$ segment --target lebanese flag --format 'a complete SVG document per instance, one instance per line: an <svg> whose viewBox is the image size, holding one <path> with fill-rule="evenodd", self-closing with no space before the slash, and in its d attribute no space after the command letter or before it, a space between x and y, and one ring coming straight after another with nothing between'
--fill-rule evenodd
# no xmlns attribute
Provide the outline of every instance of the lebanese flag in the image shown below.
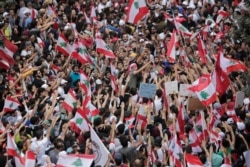
<svg viewBox="0 0 250 167"><path fill-rule="evenodd" d="M239 71L246 71L249 69L246 66L239 61L231 58L228 58L224 57L223 53L221 51L219 55L220 61L220 66L222 70L228 74L232 72Z"/></svg>
<svg viewBox="0 0 250 167"><path fill-rule="evenodd" d="M175 20L175 25L177 32L186 37L190 38L192 35L192 33L184 26L180 23L176 21Z"/></svg>
<svg viewBox="0 0 250 167"><path fill-rule="evenodd" d="M19 167L25 167L25 157L20 155L19 152L19 151L17 147L13 137L12 137L10 133L8 133L7 136L7 152L8 156L13 156L15 161L15 165Z"/></svg>
<svg viewBox="0 0 250 167"><path fill-rule="evenodd" d="M93 22L96 22L97 20L96 9L94 5L92 5L91 8L90 14L90 18L92 18Z"/></svg>
<svg viewBox="0 0 250 167"><path fill-rule="evenodd" d="M219 10L218 13L216 20L217 25L222 19L222 18L226 18L230 16L231 15L227 12L223 10Z"/></svg>
<svg viewBox="0 0 250 167"><path fill-rule="evenodd" d="M169 62L175 62L176 58L176 44L178 41L176 33L176 31L174 30L171 36L170 42L168 44L167 54L166 54L169 60Z"/></svg>
<svg viewBox="0 0 250 167"><path fill-rule="evenodd" d="M183 101L180 106L180 109L179 110L177 119L176 124L176 132L178 132L182 134L185 132L184 129L185 124L185 120L184 116L185 108L183 104Z"/></svg>
<svg viewBox="0 0 250 167"><path fill-rule="evenodd" d="M100 38L96 38L96 50L97 52L106 56L109 58L115 58L115 56L113 52L104 41L105 40L103 40Z"/></svg>
<svg viewBox="0 0 250 167"><path fill-rule="evenodd" d="M72 57L76 58L77 60L83 64L83 65L87 63L88 61L86 57L86 56L88 53L86 47L80 42L75 42L74 45L74 51L72 53Z"/></svg>
<svg viewBox="0 0 250 167"><path fill-rule="evenodd" d="M95 157L95 155L89 154L60 154L58 160L57 164L55 165L58 167L74 167L79 166L90 167L92 164Z"/></svg>
<svg viewBox="0 0 250 167"><path fill-rule="evenodd" d="M168 148L170 156L173 158L174 164L175 167L182 167L183 165L182 166L183 162L182 163L183 159L183 150L181 146L180 140L177 139L177 137L176 133L170 141L169 150Z"/></svg>
<svg viewBox="0 0 250 167"><path fill-rule="evenodd" d="M134 24L136 24L147 15L149 11L147 6L145 0L130 0L128 5L127 22Z"/></svg>
<svg viewBox="0 0 250 167"><path fill-rule="evenodd" d="M72 49L68 41L63 33L60 33L60 34L57 41L56 50L66 56L69 56L71 54L72 50Z"/></svg>
<svg viewBox="0 0 250 167"><path fill-rule="evenodd" d="M213 142L217 143L219 138L219 134L216 132L215 128L212 128L210 131L209 138L210 136L210 142L213 143Z"/></svg>
<svg viewBox="0 0 250 167"><path fill-rule="evenodd" d="M188 141L192 148L192 151L196 153L201 152L202 150L200 146L201 144L197 135L194 129L193 129L189 132L188 137Z"/></svg>
<svg viewBox="0 0 250 167"><path fill-rule="evenodd" d="M34 153L35 152L30 151L32 150L27 150L29 151L26 151L25 160L25 167L35 167L36 163L36 157Z"/></svg>
<svg viewBox="0 0 250 167"><path fill-rule="evenodd" d="M212 73L212 81L216 88L216 92L217 92L221 95L223 95L226 91L228 88L230 84L230 80L227 74L228 73L226 73L221 69L220 64L221 64L220 60L220 56L218 56L215 67L215 69Z"/></svg>
<svg viewBox="0 0 250 167"><path fill-rule="evenodd" d="M222 36L223 38L225 34L223 34L225 33L221 31L217 33L215 39L216 40L218 40L222 38Z"/></svg>
<svg viewBox="0 0 250 167"><path fill-rule="evenodd" d="M199 116L198 117L194 127L196 133L199 140L199 141L203 141L204 140L208 137L209 137L208 131L207 129L207 125L205 120L203 111L201 111Z"/></svg>
<svg viewBox="0 0 250 167"><path fill-rule="evenodd" d="M76 106L76 97L75 92L71 89L69 89L69 90L63 103L62 104L62 108L63 106L65 110L66 109L68 112L72 112L73 110Z"/></svg>
<svg viewBox="0 0 250 167"><path fill-rule="evenodd" d="M15 65L13 64L15 63L13 58L14 52L15 54L18 50L18 47L15 45L10 41L4 37L2 36L4 35L0 34L1 35L0 44L0 59L5 60L6 63L7 61L9 65Z"/></svg>
<svg viewBox="0 0 250 167"><path fill-rule="evenodd" d="M207 60L206 58L207 56L207 51L205 47L205 45L203 41L200 36L197 37L198 43L198 50L201 60L203 64L206 64Z"/></svg>
<svg viewBox="0 0 250 167"><path fill-rule="evenodd" d="M203 40L207 40L208 38L209 31L209 27L210 26L206 25L201 29L201 35L202 33Z"/></svg>
<svg viewBox="0 0 250 167"><path fill-rule="evenodd" d="M175 19L175 21L180 23L185 21L187 20L183 17L177 16L174 18L173 18L167 13L163 13L163 14L165 18L166 19L171 22L173 22Z"/></svg>
<svg viewBox="0 0 250 167"><path fill-rule="evenodd" d="M73 130L77 133L80 134L82 130L83 131L89 131L89 125L88 127L89 122L84 112L81 108L78 108L74 118L70 121L70 125Z"/></svg>
<svg viewBox="0 0 250 167"><path fill-rule="evenodd" d="M6 70L8 70L10 67L10 65L8 61L3 59L0 59L0 68L2 68Z"/></svg>
<svg viewBox="0 0 250 167"><path fill-rule="evenodd" d="M5 100L3 111L6 112L12 111L17 109L19 105L20 106L21 105L19 101L16 99L9 97L8 96Z"/></svg>
<svg viewBox="0 0 250 167"><path fill-rule="evenodd" d="M92 127L90 127L90 133L92 145L92 149L95 155L95 160L94 158L95 164L95 165L99 165L103 166L104 163L105 165L108 159L108 155L110 154L106 147L105 146L96 133Z"/></svg>
<svg viewBox="0 0 250 167"><path fill-rule="evenodd" d="M59 70L60 72L61 68L60 67L55 65L56 64L52 64L51 67L51 69L57 74Z"/></svg>
<svg viewBox="0 0 250 167"><path fill-rule="evenodd" d="M216 89L211 80L211 75L209 74L203 74L202 76L195 81L189 89L194 92L195 92L201 102L204 106L207 106L215 101L216 101Z"/></svg>
<svg viewBox="0 0 250 167"><path fill-rule="evenodd" d="M41 47L39 48L44 48L45 47L45 43L40 39L42 38L37 37L37 41L39 46Z"/></svg>
<svg viewBox="0 0 250 167"><path fill-rule="evenodd" d="M185 156L187 164L187 167L203 167L203 163L200 161L199 157L195 156L191 154L186 153Z"/></svg>
<svg viewBox="0 0 250 167"><path fill-rule="evenodd" d="M125 118L126 124L126 126L130 129L134 127L133 122L134 124L135 117L133 116L128 117L130 118Z"/></svg>

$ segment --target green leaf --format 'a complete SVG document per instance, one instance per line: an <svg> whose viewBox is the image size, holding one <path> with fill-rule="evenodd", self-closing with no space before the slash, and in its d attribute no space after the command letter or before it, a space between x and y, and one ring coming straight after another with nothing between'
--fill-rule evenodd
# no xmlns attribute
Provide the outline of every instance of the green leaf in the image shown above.
<svg viewBox="0 0 250 167"><path fill-rule="evenodd" d="M134 6L137 10L139 8L139 4L136 0L136 2L134 2Z"/></svg>
<svg viewBox="0 0 250 167"><path fill-rule="evenodd" d="M203 91L201 91L200 96L204 99L206 100L208 98L209 94L207 92Z"/></svg>
<svg viewBox="0 0 250 167"><path fill-rule="evenodd" d="M72 165L77 166L75 167L79 167L83 166L83 164L80 158L79 158L75 161L74 161Z"/></svg>
<svg viewBox="0 0 250 167"><path fill-rule="evenodd" d="M76 120L76 124L77 124L81 125L83 121L83 118L77 118Z"/></svg>

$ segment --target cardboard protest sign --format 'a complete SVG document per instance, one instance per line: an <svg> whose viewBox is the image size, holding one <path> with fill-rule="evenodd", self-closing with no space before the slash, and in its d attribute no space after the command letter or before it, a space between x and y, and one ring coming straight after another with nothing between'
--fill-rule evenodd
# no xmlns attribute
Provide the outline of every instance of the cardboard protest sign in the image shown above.
<svg viewBox="0 0 250 167"><path fill-rule="evenodd" d="M167 95L171 94L178 93L178 82L176 81L171 81L169 82L165 82L165 86L166 94L169 94Z"/></svg>
<svg viewBox="0 0 250 167"><path fill-rule="evenodd" d="M156 92L156 86L155 84L141 83L139 89L139 96L142 97L153 98Z"/></svg>
<svg viewBox="0 0 250 167"><path fill-rule="evenodd" d="M188 84L180 84L179 93L180 96L185 96L196 97L196 94L193 92L189 90L189 87L192 85Z"/></svg>
<svg viewBox="0 0 250 167"><path fill-rule="evenodd" d="M189 97L188 102L188 106L187 107L189 111L194 110L203 110L207 108L204 106L203 105L199 99L194 97Z"/></svg>
<svg viewBox="0 0 250 167"><path fill-rule="evenodd" d="M243 101L245 97L245 96L244 92L240 91L236 93L235 107L236 108L241 107L243 105Z"/></svg>

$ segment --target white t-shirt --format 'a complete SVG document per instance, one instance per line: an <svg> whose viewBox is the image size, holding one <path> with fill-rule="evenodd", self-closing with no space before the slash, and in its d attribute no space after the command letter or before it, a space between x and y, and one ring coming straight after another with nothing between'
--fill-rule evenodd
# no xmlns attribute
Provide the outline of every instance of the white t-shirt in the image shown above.
<svg viewBox="0 0 250 167"><path fill-rule="evenodd" d="M30 147L32 151L36 153L37 157L37 164L44 165L46 164L46 158L47 156L45 154L46 149L48 145L49 141L47 137L44 137L42 140L38 141L37 138L32 138L31 140L32 142Z"/></svg>

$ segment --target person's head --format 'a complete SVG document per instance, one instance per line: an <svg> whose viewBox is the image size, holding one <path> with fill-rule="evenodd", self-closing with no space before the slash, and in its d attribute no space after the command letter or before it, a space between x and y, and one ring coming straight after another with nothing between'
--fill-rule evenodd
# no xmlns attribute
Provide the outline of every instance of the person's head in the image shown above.
<svg viewBox="0 0 250 167"><path fill-rule="evenodd" d="M125 127L125 125L123 124L119 124L116 129L118 134L120 135L124 133Z"/></svg>
<svg viewBox="0 0 250 167"><path fill-rule="evenodd" d="M74 65L73 68L73 70L75 73L79 73L79 69L78 65Z"/></svg>
<svg viewBox="0 0 250 167"><path fill-rule="evenodd" d="M124 148L128 146L128 140L126 136L122 135L122 137L121 135L119 139L121 144Z"/></svg>
<svg viewBox="0 0 250 167"><path fill-rule="evenodd" d="M35 131L35 136L38 140L42 139L43 135L43 130L41 129L39 129Z"/></svg>

